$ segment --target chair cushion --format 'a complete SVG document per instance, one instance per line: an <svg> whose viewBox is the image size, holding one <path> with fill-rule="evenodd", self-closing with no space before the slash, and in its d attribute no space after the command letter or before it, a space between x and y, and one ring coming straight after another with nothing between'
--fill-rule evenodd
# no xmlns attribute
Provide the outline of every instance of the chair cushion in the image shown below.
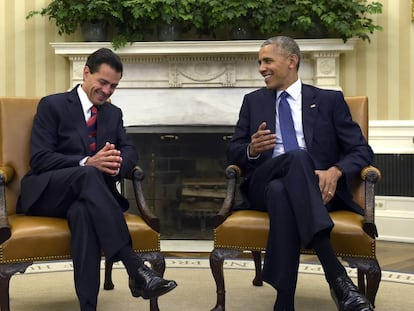
<svg viewBox="0 0 414 311"><path fill-rule="evenodd" d="M248 250L265 250L266 246L269 227L269 221L268 214L265 212L250 210L241 210L239 211L235 211L220 225L214 230L214 242L215 248L226 248Z"/></svg>
<svg viewBox="0 0 414 311"><path fill-rule="evenodd" d="M8 216L12 232L11 238L5 242L0 247L0 264L34 261L58 260L71 258L70 245L70 233L66 219L57 218L19 215ZM159 240L159 233L150 228L143 220L140 216L130 214L126 212L125 217L129 228L134 250L138 252L160 251Z"/></svg>
<svg viewBox="0 0 414 311"><path fill-rule="evenodd" d="M156 252L160 251L160 234L147 225L143 219L140 216L128 213L125 213L125 216L132 240L133 250L140 252Z"/></svg>
<svg viewBox="0 0 414 311"><path fill-rule="evenodd" d="M215 229L214 244L214 248L226 248L244 250L257 250L264 251L266 248L269 225L268 213L264 212L249 210L242 210L240 211L235 211L219 226ZM335 224L331 234L331 240L337 256L344 257L350 256L351 257L375 258L375 240L363 231L363 216L349 211L336 211L329 214ZM313 253L313 251L303 249L302 253Z"/></svg>

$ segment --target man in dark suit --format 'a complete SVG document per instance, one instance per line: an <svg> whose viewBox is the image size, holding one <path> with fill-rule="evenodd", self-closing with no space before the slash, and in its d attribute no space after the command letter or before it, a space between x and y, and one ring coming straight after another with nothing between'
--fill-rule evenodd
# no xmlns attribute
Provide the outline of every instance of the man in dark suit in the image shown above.
<svg viewBox="0 0 414 311"><path fill-rule="evenodd" d="M333 224L327 211L338 209L348 209L360 214L364 212L352 199L349 184L362 168L373 161L373 153L363 136L359 127L352 119L343 95L340 91L324 90L302 83L298 75L300 59L300 51L296 42L288 37L281 36L266 40L262 45L259 52L259 72L263 76L267 87L245 95L233 137L228 147L228 161L241 166L245 173L245 179L241 185L241 190L248 208L268 210L270 221L270 228L262 278L277 290L277 297L274 310L294 311L294 300L297 278L301 245L314 248L321 263L334 300L340 310L374 310L368 300L359 292L334 254L330 241L330 234Z"/></svg>
<svg viewBox="0 0 414 311"><path fill-rule="evenodd" d="M21 195L18 206L18 211L31 215L47 216L67 218L71 233L71 245L74 269L75 286L82 311L92 311L96 310L100 279L100 262L102 249L107 259L123 261L129 276L129 285L133 296L148 299L162 295L176 287L176 282L163 279L146 266L138 255L132 249L130 236L123 214L128 208L128 201L116 190L116 182L123 178L136 165L138 158L135 148L128 138L123 125L121 110L107 101L115 90L122 76L123 66L119 56L108 49L103 48L96 51L89 56L83 71L83 83L69 92L47 96L40 100L34 120L30 143L30 162L31 170L21 181Z"/></svg>

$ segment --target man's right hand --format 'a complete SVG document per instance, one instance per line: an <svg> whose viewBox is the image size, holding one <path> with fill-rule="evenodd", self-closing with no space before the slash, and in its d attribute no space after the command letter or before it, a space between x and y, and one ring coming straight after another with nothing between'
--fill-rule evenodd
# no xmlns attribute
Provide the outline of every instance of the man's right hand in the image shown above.
<svg viewBox="0 0 414 311"><path fill-rule="evenodd" d="M259 126L257 132L252 135L251 138L251 142L249 146L249 154L251 157L255 157L262 153L263 152L269 150L273 150L276 144L276 135L271 133L270 129L266 129L266 122L262 122Z"/></svg>

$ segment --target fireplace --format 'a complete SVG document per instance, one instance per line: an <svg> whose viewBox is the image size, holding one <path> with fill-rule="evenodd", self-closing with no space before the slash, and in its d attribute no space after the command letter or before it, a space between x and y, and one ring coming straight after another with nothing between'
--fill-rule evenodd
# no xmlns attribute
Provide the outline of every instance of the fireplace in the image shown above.
<svg viewBox="0 0 414 311"><path fill-rule="evenodd" d="M144 189L148 204L161 221L161 238L166 239L212 239L211 217L219 207L223 196L225 160L225 150L237 119L244 94L265 85L258 71L257 54L262 41L250 40L230 41L185 41L163 42L137 42L116 51L124 62L124 75L111 101L123 110L124 122L140 154L140 163L146 173ZM298 40L302 53L300 76L303 81L323 88L340 89L340 55L354 50L355 40L349 40L345 43L339 39L320 39L314 40ZM70 63L70 80L73 85L82 82L82 72L87 56L100 47L112 48L108 42L50 43L57 54L67 58ZM126 188L125 192L128 196L133 192Z"/></svg>
<svg viewBox="0 0 414 311"><path fill-rule="evenodd" d="M225 156L227 144L233 131L233 126L134 126L126 128L138 150L140 158L140 163L146 174L143 186L144 194L149 207L161 219L161 238L166 239L212 239L212 220L214 215L220 207L224 198L226 189L224 173L226 162ZM132 188L124 188L124 192L131 204L135 208Z"/></svg>

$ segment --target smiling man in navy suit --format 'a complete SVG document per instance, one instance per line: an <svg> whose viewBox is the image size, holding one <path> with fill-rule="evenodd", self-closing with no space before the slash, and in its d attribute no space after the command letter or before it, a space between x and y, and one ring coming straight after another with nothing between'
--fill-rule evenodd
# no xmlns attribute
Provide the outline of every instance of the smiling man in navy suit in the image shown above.
<svg viewBox="0 0 414 311"><path fill-rule="evenodd" d="M346 209L363 214L362 209L352 199L349 184L364 166L371 164L373 160L373 153L363 136L359 127L352 119L342 92L338 91L321 89L301 83L298 73L301 56L297 43L289 37L280 36L266 40L262 45L259 52L259 72L263 77L267 87L245 95L233 137L228 147L228 162L241 166L245 173L245 179L241 185L241 190L248 208L255 209L264 209L269 213L270 227L262 278L277 290L277 296L274 311L294 311L294 300L297 278L301 245L314 248L322 265L334 300L340 310L368 311L373 309L372 305L358 290L335 255L330 242L330 234L333 224L328 212L337 209Z"/></svg>
<svg viewBox="0 0 414 311"><path fill-rule="evenodd" d="M120 260L125 266L129 276L129 285L133 296L147 299L163 295L176 287L176 282L162 279L149 269L132 249L130 235L122 212L128 209L128 201L116 190L116 182L124 177L136 165L138 158L135 148L128 138L123 125L121 110L108 101L118 85L123 73L123 66L119 56L108 49L103 48L96 51L89 56L83 71L83 83L77 86L70 92L50 95L41 99L34 119L30 143L30 162L31 170L22 180L18 210L29 215L60 217L67 219L71 233L71 247L74 269L75 287L82 311L96 311L100 279L100 263L102 249L107 259Z"/></svg>

